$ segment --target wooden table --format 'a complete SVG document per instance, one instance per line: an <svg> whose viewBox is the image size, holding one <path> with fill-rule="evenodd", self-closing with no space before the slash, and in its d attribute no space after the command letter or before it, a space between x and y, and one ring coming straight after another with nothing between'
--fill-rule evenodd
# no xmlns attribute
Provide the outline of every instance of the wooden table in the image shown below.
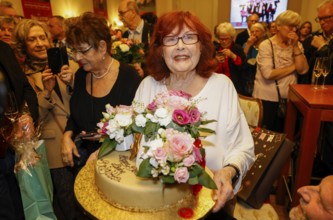
<svg viewBox="0 0 333 220"><path fill-rule="evenodd" d="M297 115L297 112L300 112L304 118L303 125L301 130L299 154L296 162L295 183L291 190L292 197L293 199L292 206L298 205L300 196L297 193L297 189L305 185L309 185L312 171L313 162L317 148L317 142L320 130L321 122L324 121L333 121L333 85L326 85L327 89L321 89L315 90L312 85L299 85L295 84L290 86L288 97L288 101L287 112L285 122L285 132L288 138L292 140L294 139L295 127Z"/></svg>

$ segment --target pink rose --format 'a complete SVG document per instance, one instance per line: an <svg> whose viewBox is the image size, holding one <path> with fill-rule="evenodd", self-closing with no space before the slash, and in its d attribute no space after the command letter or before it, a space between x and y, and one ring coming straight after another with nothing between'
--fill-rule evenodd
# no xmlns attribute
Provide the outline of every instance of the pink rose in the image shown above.
<svg viewBox="0 0 333 220"><path fill-rule="evenodd" d="M186 167L180 167L182 168L177 168L174 175L174 179L179 183L186 183L188 181L189 177L189 173Z"/></svg>
<svg viewBox="0 0 333 220"><path fill-rule="evenodd" d="M192 155L189 156L183 160L184 166L189 167L190 167L194 164L195 160L195 157Z"/></svg>
<svg viewBox="0 0 333 220"><path fill-rule="evenodd" d="M193 124L197 123L200 119L200 113L198 109L196 108L191 108L188 113L190 120L191 124Z"/></svg>
<svg viewBox="0 0 333 220"><path fill-rule="evenodd" d="M174 120L177 124L181 125L185 125L190 123L191 121L189 120L191 120L189 116L186 111L178 109L174 111L172 116L173 122Z"/></svg>
<svg viewBox="0 0 333 220"><path fill-rule="evenodd" d="M154 151L154 153L155 159L161 161L166 161L167 157L166 150L165 152L164 148L160 147L158 148Z"/></svg>
<svg viewBox="0 0 333 220"><path fill-rule="evenodd" d="M194 139L188 134L181 133L177 133L173 135L172 135L169 137L167 137L168 139L169 154L172 159L177 162L180 161L189 154L191 153L193 146Z"/></svg>

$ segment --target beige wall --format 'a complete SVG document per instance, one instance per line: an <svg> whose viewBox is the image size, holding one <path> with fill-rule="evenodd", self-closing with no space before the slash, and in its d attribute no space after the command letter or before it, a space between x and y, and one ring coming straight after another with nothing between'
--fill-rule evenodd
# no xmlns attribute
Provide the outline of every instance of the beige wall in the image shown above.
<svg viewBox="0 0 333 220"><path fill-rule="evenodd" d="M156 0L156 7L158 16L166 12L173 10L188 10L193 12L212 30L215 25L222 22L229 21L230 13L230 8L231 0ZM76 16L85 11L93 11L93 7L92 0L51 0L52 11L54 15L61 15L65 17ZM311 21L314 26L314 30L320 27L313 21L316 16L316 6L323 0L288 0L288 9L298 12L302 17L303 21L307 20ZM113 23L114 19L117 19L117 9L119 0L107 0L108 7L109 21ZM23 14L21 3L21 0L12 0L13 3L19 14Z"/></svg>

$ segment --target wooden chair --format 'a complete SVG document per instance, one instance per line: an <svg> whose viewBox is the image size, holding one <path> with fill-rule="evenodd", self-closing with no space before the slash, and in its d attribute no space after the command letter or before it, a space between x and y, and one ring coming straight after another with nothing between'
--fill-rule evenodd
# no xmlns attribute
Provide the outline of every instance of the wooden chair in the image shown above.
<svg viewBox="0 0 333 220"><path fill-rule="evenodd" d="M241 107L243 111L249 126L256 127L261 127L262 123L263 115L263 108L261 100L256 98L245 96L239 94L239 102Z"/></svg>

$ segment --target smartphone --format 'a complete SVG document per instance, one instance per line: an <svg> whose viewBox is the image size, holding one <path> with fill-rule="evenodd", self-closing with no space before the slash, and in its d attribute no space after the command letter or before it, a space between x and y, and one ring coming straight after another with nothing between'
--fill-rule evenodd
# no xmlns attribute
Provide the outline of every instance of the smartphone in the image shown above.
<svg viewBox="0 0 333 220"><path fill-rule="evenodd" d="M93 132L89 132L84 134L78 134L76 137L76 139L82 138L80 139L85 138L92 137L98 134L99 133Z"/></svg>
<svg viewBox="0 0 333 220"><path fill-rule="evenodd" d="M60 73L61 67L66 64L67 65L69 64L68 60L67 49L66 51L66 46L62 47L49 48L47 51L48 61L48 65L50 69L51 69L53 74L57 74Z"/></svg>

